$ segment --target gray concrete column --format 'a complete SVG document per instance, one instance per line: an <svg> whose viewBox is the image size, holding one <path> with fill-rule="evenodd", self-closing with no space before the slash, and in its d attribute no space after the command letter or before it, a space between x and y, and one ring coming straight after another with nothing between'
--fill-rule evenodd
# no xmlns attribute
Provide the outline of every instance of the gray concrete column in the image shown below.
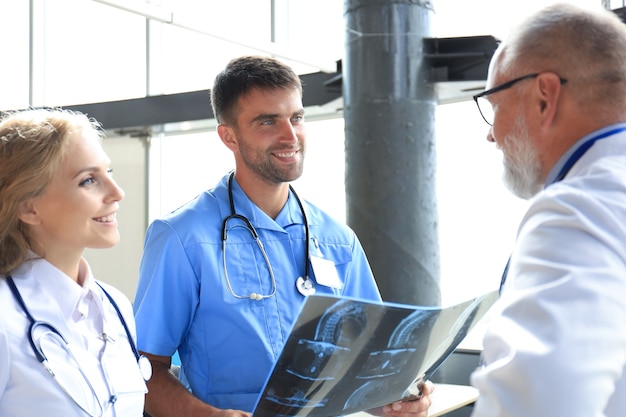
<svg viewBox="0 0 626 417"><path fill-rule="evenodd" d="M343 64L343 84L346 145L346 170L347 222L356 232L363 244L385 301L424 305L440 304L438 222L435 187L436 162L434 122L436 103L434 84L427 82L427 69L423 62L423 38L430 36L429 18L433 12L432 2L425 0L345 0L344 9L346 28L346 54Z"/></svg>

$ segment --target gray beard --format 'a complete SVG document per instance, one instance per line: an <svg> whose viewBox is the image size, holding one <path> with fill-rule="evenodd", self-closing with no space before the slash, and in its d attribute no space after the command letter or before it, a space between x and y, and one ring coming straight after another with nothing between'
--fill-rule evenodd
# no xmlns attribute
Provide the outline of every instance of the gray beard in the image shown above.
<svg viewBox="0 0 626 417"><path fill-rule="evenodd" d="M540 178L541 167L536 150L532 146L523 116L518 116L515 121L512 133L505 137L505 148L508 152L504 154L503 162L504 168L503 181L507 188L515 195L523 199L528 199L532 197L542 190L544 185Z"/></svg>

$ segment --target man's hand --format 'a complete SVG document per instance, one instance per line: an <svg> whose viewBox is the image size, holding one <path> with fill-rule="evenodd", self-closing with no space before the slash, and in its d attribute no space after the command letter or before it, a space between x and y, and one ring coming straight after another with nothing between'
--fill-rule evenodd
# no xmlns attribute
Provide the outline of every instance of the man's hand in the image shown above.
<svg viewBox="0 0 626 417"><path fill-rule="evenodd" d="M428 417L428 410L432 403L430 396L434 390L434 384L430 381L426 381L421 388L422 395L419 399L411 401L399 401L382 407L380 414L383 417Z"/></svg>
<svg viewBox="0 0 626 417"><path fill-rule="evenodd" d="M219 409L203 402L188 391L173 374L169 372L171 364L171 357L154 355L144 352L140 352L151 360L153 371L152 377L147 383L149 392L146 397L145 410L145 415L152 417L192 417L196 416L209 417L249 417L250 413L237 410L227 410Z"/></svg>

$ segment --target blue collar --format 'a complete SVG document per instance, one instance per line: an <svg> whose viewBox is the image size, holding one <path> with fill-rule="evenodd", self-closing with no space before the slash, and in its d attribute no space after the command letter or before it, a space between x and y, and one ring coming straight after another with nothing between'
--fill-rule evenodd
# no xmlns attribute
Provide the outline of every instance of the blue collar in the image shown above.
<svg viewBox="0 0 626 417"><path fill-rule="evenodd" d="M604 128L591 133L578 141L564 153L549 173L546 180L545 187L562 180L573 166L585 153L593 144L599 140L609 137L626 130L626 123L619 123ZM501 278L499 292L500 294L507 277L510 262L511 258L509 257Z"/></svg>
<svg viewBox="0 0 626 417"><path fill-rule="evenodd" d="M580 139L561 156L555 165L550 171L546 179L545 186L546 187L563 179L573 166L596 141L606 138L626 130L626 122L609 126L591 133Z"/></svg>

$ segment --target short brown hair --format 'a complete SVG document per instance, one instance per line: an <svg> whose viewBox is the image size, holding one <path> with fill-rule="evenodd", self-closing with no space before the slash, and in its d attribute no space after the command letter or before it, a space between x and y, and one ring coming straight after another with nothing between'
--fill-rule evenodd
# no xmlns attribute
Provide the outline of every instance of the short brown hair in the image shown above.
<svg viewBox="0 0 626 417"><path fill-rule="evenodd" d="M302 94L302 85L300 79L290 67L273 58L261 56L244 56L230 61L224 70L216 76L211 93L211 102L214 115L218 123L234 124L236 120L237 105L240 98L249 93L252 89L256 88L273 90L295 88Z"/></svg>

